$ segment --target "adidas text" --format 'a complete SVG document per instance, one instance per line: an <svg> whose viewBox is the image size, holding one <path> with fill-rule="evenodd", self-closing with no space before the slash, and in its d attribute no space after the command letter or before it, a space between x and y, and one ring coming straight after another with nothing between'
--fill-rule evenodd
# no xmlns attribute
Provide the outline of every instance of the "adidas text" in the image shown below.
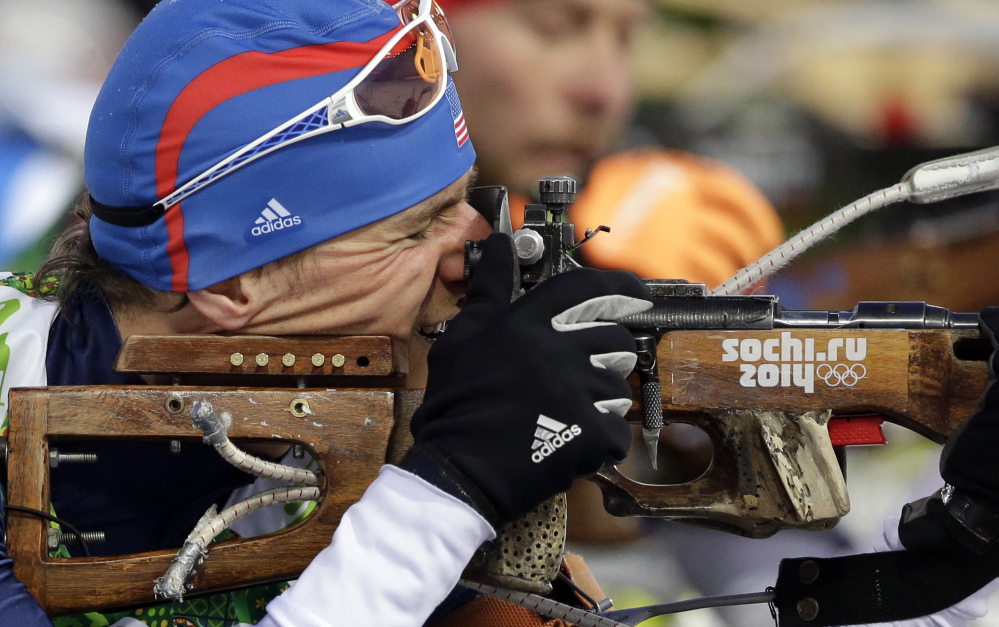
<svg viewBox="0 0 999 627"><path fill-rule="evenodd" d="M272 198L255 222L256 226L253 227L250 232L255 237L303 224L300 216L293 216L276 198Z"/></svg>
<svg viewBox="0 0 999 627"><path fill-rule="evenodd" d="M255 236L257 236L301 224L301 218L297 216L286 218L265 223L259 226L255 226L250 232Z"/></svg>
<svg viewBox="0 0 999 627"><path fill-rule="evenodd" d="M575 424L568 427L560 433L553 434L550 438L544 441L539 448L534 451L531 458L534 463L539 463L575 437L581 434L581 428Z"/></svg>

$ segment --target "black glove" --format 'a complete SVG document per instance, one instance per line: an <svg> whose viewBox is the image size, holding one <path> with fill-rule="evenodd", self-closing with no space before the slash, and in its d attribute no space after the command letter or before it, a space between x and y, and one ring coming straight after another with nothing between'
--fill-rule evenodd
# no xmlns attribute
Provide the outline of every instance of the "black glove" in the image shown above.
<svg viewBox="0 0 999 627"><path fill-rule="evenodd" d="M960 545L982 555L999 539L999 386L996 382L999 369L999 307L990 307L981 311L979 324L983 337L990 339L993 351L989 359L989 383L975 410L948 439L941 454L940 473L946 484L944 489L936 494L906 506L899 528L900 539L907 548L937 548Z"/></svg>
<svg viewBox="0 0 999 627"><path fill-rule="evenodd" d="M510 237L494 233L483 243L481 259L470 282L463 308L429 352L429 375L424 401L410 423L416 445L402 466L475 506L495 526L518 518L548 498L567 489L576 477L592 474L609 461L622 461L629 447L632 432L623 417L631 405L631 389L624 377L635 365L635 342L627 329L606 321L650 308L650 291L636 276L626 272L577 269L551 278L510 304L516 262Z"/></svg>

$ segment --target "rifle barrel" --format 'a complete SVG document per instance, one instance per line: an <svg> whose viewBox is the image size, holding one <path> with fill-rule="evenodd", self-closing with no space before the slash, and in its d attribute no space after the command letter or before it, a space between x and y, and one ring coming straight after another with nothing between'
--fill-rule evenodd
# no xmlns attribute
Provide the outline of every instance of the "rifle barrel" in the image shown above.
<svg viewBox="0 0 999 627"><path fill-rule="evenodd" d="M654 306L647 311L622 318L617 321L627 328L660 334L675 330L814 328L834 329L841 328L899 329L978 329L978 313L959 313L918 301L861 301L850 311L820 310L791 310L780 307L777 297L769 295L750 296L670 296L653 298Z"/></svg>

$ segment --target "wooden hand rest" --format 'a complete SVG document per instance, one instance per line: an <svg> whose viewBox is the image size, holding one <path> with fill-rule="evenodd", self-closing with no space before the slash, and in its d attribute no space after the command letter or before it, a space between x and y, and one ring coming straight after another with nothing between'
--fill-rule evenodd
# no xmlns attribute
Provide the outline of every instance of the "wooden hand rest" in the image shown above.
<svg viewBox="0 0 999 627"><path fill-rule="evenodd" d="M9 503L49 511L49 442L61 438L91 438L180 440L184 446L204 446L187 412L196 399L209 399L219 411L230 411L234 419L229 434L234 441L278 441L302 444L319 463L323 473L322 495L314 514L297 526L276 534L212 545L208 560L195 570L194 593L295 577L327 545L345 509L356 502L384 464L391 446L407 448L408 427L398 431L399 441L392 445L396 422L406 426L419 394L403 390L358 388L357 383L367 374L381 386L393 382L402 386L406 353L385 338L211 338L211 351L198 340L140 338L125 345L118 368L135 371L181 374L189 380L208 373L242 377L246 385L278 375L310 383L352 376L354 383L349 389L305 388L231 388L196 386L124 386L17 389L10 394ZM51 615L152 602L153 581L165 573L176 551L162 551L118 557L49 558L46 543L47 522L12 510L9 514L9 547L16 575ZM153 367L137 365L134 350L154 349ZM283 356L296 353L296 364L309 364L303 373L281 363ZM235 366L229 361L233 353L242 353L253 366ZM337 354L346 356L340 373L328 360ZM267 366L257 366L254 360L258 354L269 354ZM324 366L312 366L311 357L317 354L325 355ZM189 364L182 373L178 364Z"/></svg>
<svg viewBox="0 0 999 627"><path fill-rule="evenodd" d="M940 443L972 412L988 381L986 360L992 349L976 332L943 330L800 329L792 331L680 331L667 333L658 344L658 364L665 420L694 424L711 436L715 455L707 472L696 481L681 485L647 485L630 479L615 468L606 468L595 479L603 490L606 510L616 515L656 516L712 527L751 537L767 537L782 528L822 529L830 527L850 510L846 489L826 427L829 417L873 412ZM637 406L628 418L637 422L642 418Z"/></svg>

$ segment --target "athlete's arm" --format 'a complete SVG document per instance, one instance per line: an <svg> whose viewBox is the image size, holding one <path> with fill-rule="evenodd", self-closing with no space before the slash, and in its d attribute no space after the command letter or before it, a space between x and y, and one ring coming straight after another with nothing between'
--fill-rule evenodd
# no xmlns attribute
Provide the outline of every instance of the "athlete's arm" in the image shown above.
<svg viewBox="0 0 999 627"><path fill-rule="evenodd" d="M489 523L471 507L414 475L393 466L385 466L359 502L348 509L334 535L331 545L321 552L292 587L268 605L268 615L258 624L264 627L329 627L335 625L386 627L420 627L452 589L477 548L496 535Z"/></svg>

